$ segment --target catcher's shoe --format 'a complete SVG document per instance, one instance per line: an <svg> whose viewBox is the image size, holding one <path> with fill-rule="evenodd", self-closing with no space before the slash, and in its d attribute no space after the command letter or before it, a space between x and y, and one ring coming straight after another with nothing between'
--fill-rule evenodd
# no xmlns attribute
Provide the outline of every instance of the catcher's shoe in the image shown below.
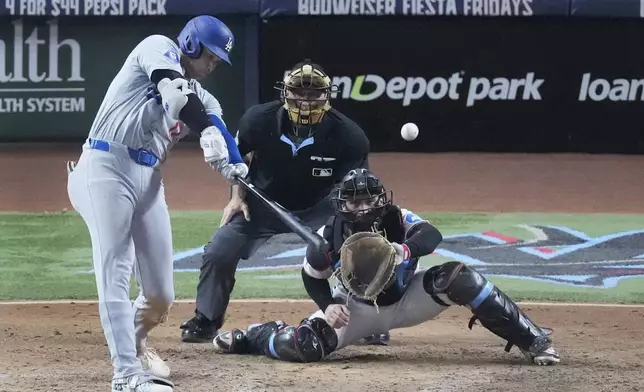
<svg viewBox="0 0 644 392"><path fill-rule="evenodd" d="M144 352L138 356L142 364L143 369L147 372L152 375L160 378L165 379L169 378L171 372L169 367L160 357L157 352L153 349L148 349Z"/></svg>
<svg viewBox="0 0 644 392"><path fill-rule="evenodd" d="M180 329L182 329L181 340L186 343L210 343L218 335L218 331L214 323L200 315L198 315L180 325Z"/></svg>
<svg viewBox="0 0 644 392"><path fill-rule="evenodd" d="M536 364L542 366L555 365L560 362L560 358L557 352L551 342L547 337L542 339L537 339L528 350L521 349L522 352L527 359Z"/></svg>
<svg viewBox="0 0 644 392"><path fill-rule="evenodd" d="M124 378L112 379L112 392L173 392L174 384L167 380L147 374L143 374Z"/></svg>
<svg viewBox="0 0 644 392"><path fill-rule="evenodd" d="M249 325L246 330L240 329L235 329L218 334L213 340L213 344L219 351L227 353L246 354L251 353L251 350L247 336L248 332L253 330L257 327L264 325L257 323Z"/></svg>
<svg viewBox="0 0 644 392"><path fill-rule="evenodd" d="M218 334L213 340L213 346L220 351L225 353L246 354L250 353L249 349L248 340L246 336L247 331L239 329L234 329Z"/></svg>
<svg viewBox="0 0 644 392"><path fill-rule="evenodd" d="M217 350L225 353L248 354L262 354L267 346L269 340L274 333L287 325L283 320L279 320L260 324L258 323L249 325L246 330L240 329L233 329L217 335L213 340L213 344Z"/></svg>
<svg viewBox="0 0 644 392"><path fill-rule="evenodd" d="M388 332L386 333L379 334L375 334L365 337L364 340L365 344L368 345L380 345L385 346L389 345L390 338L390 334Z"/></svg>

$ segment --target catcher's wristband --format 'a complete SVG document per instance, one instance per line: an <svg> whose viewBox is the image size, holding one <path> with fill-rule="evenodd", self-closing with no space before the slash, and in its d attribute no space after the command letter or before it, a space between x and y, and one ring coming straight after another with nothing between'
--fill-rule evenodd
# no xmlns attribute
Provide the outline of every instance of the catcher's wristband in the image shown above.
<svg viewBox="0 0 644 392"><path fill-rule="evenodd" d="M409 260L411 256L411 252L409 247L404 243L402 243L401 246L403 247L404 253L403 261Z"/></svg>

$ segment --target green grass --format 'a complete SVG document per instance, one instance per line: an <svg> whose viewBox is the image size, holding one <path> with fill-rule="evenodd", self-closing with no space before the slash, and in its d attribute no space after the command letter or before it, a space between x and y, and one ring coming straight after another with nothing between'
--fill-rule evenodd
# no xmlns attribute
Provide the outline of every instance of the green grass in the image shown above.
<svg viewBox="0 0 644 392"><path fill-rule="evenodd" d="M92 269L89 235L83 221L75 212L38 214L0 213L0 300L79 299L96 299L96 291L93 274L83 273ZM494 230L524 238L528 235L527 231L515 225L519 223L565 225L595 236L619 231L644 228L644 215L598 214L545 214L527 213L497 214L475 213L467 214L429 213L424 215L446 235L464 232ZM598 302L644 302L644 278L623 279L615 289L586 288L513 279L492 277L492 281L518 300ZM301 283L297 277L298 269L274 271L242 271L238 274L233 298L307 298ZM175 250L180 251L204 245L219 226L220 212L209 211L171 212ZM194 298L198 277L197 273L175 272L177 298ZM424 266L443 261L440 257L432 256L422 260Z"/></svg>
<svg viewBox="0 0 644 392"><path fill-rule="evenodd" d="M575 287L551 283L546 283L499 277L491 277L490 280L517 301L543 301L599 303L644 303L644 278L635 278L622 280L617 287L608 289L596 288ZM233 298L241 299L270 298L308 299L308 297L299 278L299 269L288 270L253 272L241 271L237 273L235 289L233 293ZM194 299L198 278L196 274L178 273L174 275L177 298ZM287 279L276 279L280 275Z"/></svg>

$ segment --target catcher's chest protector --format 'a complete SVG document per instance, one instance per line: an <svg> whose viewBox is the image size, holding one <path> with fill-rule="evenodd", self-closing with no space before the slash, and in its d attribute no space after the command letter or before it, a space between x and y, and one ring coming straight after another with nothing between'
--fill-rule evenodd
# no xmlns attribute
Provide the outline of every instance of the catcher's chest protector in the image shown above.
<svg viewBox="0 0 644 392"><path fill-rule="evenodd" d="M401 210L395 206L390 208L388 212L383 216L377 230L382 234L391 242L402 243L405 239L405 229L403 224ZM333 261L335 265L339 260L339 250L345 241L353 232L345 230L352 225L338 217L334 217L330 223L325 228L323 236L331 246L333 250Z"/></svg>

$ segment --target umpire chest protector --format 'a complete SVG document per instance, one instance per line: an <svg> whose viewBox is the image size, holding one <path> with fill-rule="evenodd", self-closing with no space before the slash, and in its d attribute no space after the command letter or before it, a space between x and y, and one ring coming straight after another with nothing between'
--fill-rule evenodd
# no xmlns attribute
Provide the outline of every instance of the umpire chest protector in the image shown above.
<svg viewBox="0 0 644 392"><path fill-rule="evenodd" d="M254 184L286 208L292 210L302 210L310 207L327 196L341 175L342 165L346 166L343 151L351 145L352 129L347 129L341 117L331 110L316 127L314 134L296 143L287 135L286 128L292 126L284 108L277 101L267 106L259 129L254 130L256 145L250 167L250 177Z"/></svg>
<svg viewBox="0 0 644 392"><path fill-rule="evenodd" d="M380 306L388 306L400 300L406 291L418 265L418 257L399 264L395 269L395 281L378 296L376 303ZM324 229L323 236L331 246L332 252L332 267L334 271L338 270L341 265L339 249L348 237L354 233L352 222L348 222L339 217L332 217ZM391 242L402 243L406 239L406 235L401 212L397 206L391 206L387 212L381 218L375 229ZM368 300L363 303L372 304Z"/></svg>

